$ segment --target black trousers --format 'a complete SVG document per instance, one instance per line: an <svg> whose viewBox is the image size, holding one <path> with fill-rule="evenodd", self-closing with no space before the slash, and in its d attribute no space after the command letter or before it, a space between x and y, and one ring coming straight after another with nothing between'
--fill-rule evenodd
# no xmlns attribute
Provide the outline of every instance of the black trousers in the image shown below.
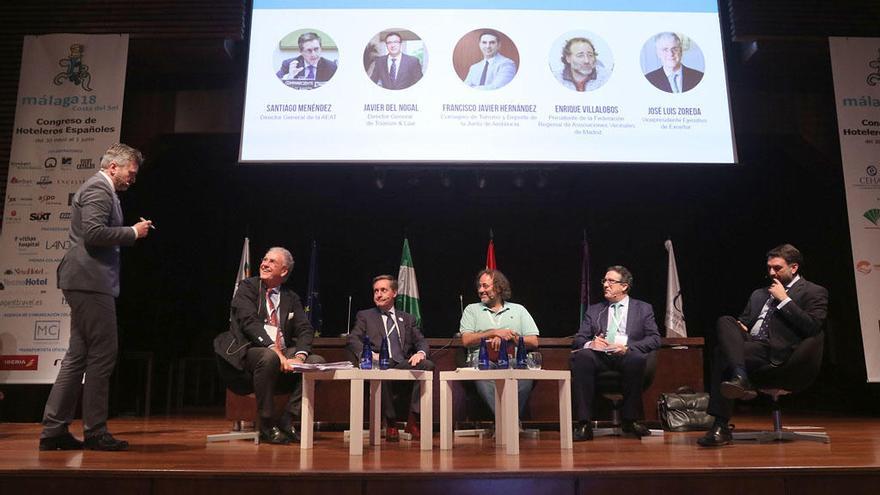
<svg viewBox="0 0 880 495"><path fill-rule="evenodd" d="M397 402L404 402L395 400L395 396L399 399L409 397L407 415L410 411L416 413L420 413L420 398L418 382L412 381L405 381L390 380L382 382L382 408L383 416L388 422L395 421L398 417L397 413L398 407ZM424 359L415 366L410 365L408 360L398 363L394 363L392 369L402 369L407 370L411 369L428 371L432 371L435 366L433 362L427 359ZM434 386L429 383L429 387Z"/></svg>
<svg viewBox="0 0 880 495"><path fill-rule="evenodd" d="M753 340L748 332L743 331L736 319L731 316L723 316L716 322L716 346L713 360L708 413L713 416L727 420L732 416L733 406L733 401L722 396L720 392L721 383L731 377L733 369L740 368L745 369L746 373L770 364L770 347L768 342L764 341Z"/></svg>
<svg viewBox="0 0 880 495"><path fill-rule="evenodd" d="M595 384L596 378L600 372L612 370L617 371L621 374L623 400L621 413L624 421L634 421L642 417L641 406L642 389L647 361L647 355L634 350L630 350L621 356L617 356L587 349L582 349L572 354L570 360L572 391L575 408L576 419L580 421L588 421L592 419L592 405L595 395Z"/></svg>
<svg viewBox="0 0 880 495"><path fill-rule="evenodd" d="M285 373L280 370L281 363L279 358L273 350L267 347L253 347L248 350L244 362L244 366L253 376L254 391L257 402L257 408L263 426L273 425L278 422L273 413L275 392L291 392L290 398L283 412L295 422L301 417L302 382L300 373ZM324 357L311 353L306 360L307 363L325 363ZM295 355L296 349L288 348L283 351L284 355L292 359Z"/></svg>
<svg viewBox="0 0 880 495"><path fill-rule="evenodd" d="M109 390L109 380L115 365L118 349L117 324L115 298L108 294L64 289L63 293L71 309L71 327L68 349L61 363L60 369L45 406L41 439L65 434L74 417L77 401L82 390L82 409L84 437L89 438L102 435L107 429Z"/></svg>

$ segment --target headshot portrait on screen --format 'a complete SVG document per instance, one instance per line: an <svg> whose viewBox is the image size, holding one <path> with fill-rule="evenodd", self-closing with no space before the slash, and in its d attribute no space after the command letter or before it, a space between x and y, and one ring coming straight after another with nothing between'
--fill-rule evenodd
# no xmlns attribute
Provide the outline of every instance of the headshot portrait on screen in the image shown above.
<svg viewBox="0 0 880 495"><path fill-rule="evenodd" d="M374 36L365 47L364 58L364 65L367 76L380 87L391 90L400 90L408 88L415 84L422 78L427 63L427 52L424 44L420 38L410 31L404 30L390 29L381 32Z"/></svg>
<svg viewBox="0 0 880 495"><path fill-rule="evenodd" d="M276 63L280 68L276 73L277 78L289 87L300 90L309 90L319 88L333 77L337 69L338 51L332 39L327 35L317 30L303 29L288 34L279 42L279 50L276 54L276 59L283 59L280 63Z"/></svg>
<svg viewBox="0 0 880 495"><path fill-rule="evenodd" d="M568 89L579 92L592 91L602 87L611 76L614 66L613 56L610 49L603 39L588 31L578 31L568 33L557 39L551 47L549 58L550 70L559 83Z"/></svg>
<svg viewBox="0 0 880 495"><path fill-rule="evenodd" d="M670 32L663 32L654 36L644 44L641 55L641 66L646 79L657 88L668 93L684 93L696 87L703 78L705 67L704 59L701 51L695 42L689 38Z"/></svg>
<svg viewBox="0 0 880 495"><path fill-rule="evenodd" d="M518 70L519 58L518 50L512 40L504 34L492 29L478 29L465 34L457 43L453 53L453 66L460 79L471 88L482 90L493 90L503 87L513 80Z"/></svg>

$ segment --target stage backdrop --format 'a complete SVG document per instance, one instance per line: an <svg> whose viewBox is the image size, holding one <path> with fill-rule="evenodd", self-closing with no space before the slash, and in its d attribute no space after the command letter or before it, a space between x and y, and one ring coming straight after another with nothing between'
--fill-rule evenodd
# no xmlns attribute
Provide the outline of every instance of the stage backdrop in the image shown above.
<svg viewBox="0 0 880 495"><path fill-rule="evenodd" d="M861 326L868 382L880 382L880 272L880 38L830 38L830 46L844 178Z"/></svg>
<svg viewBox="0 0 880 495"><path fill-rule="evenodd" d="M128 47L128 35L53 34L25 37L10 160L4 221L0 244L0 383L53 383L60 361L67 349L69 334L69 309L57 285L56 268L69 244L68 234L71 198L81 183L99 169L100 158L104 150L119 139Z"/></svg>

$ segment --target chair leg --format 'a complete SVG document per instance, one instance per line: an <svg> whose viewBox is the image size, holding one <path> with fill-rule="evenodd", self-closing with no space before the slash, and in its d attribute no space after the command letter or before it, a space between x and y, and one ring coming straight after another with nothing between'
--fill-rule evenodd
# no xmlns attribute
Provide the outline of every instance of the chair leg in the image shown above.
<svg viewBox="0 0 880 495"><path fill-rule="evenodd" d="M830 437L823 430L815 431L786 431L783 426L780 403L777 396L771 396L773 403L773 407L772 418L774 427L773 431L747 432L733 432L732 436L735 441L756 441L759 443L767 443L777 441L786 441L803 440L824 443L830 443Z"/></svg>
<svg viewBox="0 0 880 495"><path fill-rule="evenodd" d="M612 436L622 436L623 434L621 427L622 421L621 413L622 399L607 397L612 403L612 417L610 426L604 427L599 427L600 421L594 421L593 436L595 437ZM608 422L600 422L606 424Z"/></svg>

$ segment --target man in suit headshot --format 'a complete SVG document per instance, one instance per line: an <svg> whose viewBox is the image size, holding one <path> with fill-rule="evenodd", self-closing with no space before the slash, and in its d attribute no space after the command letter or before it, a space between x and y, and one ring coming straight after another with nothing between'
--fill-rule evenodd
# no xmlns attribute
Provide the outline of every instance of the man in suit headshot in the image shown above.
<svg viewBox="0 0 880 495"><path fill-rule="evenodd" d="M325 58L321 54L322 47L319 35L313 32L306 32L298 37L299 56L284 60L276 76L289 86L298 89L313 89L319 87L325 82L331 80L337 69L337 63Z"/></svg>
<svg viewBox="0 0 880 495"><path fill-rule="evenodd" d="M517 71L516 63L511 59L499 53L501 44L498 33L491 31L483 31L479 38L479 45L483 58L471 66L464 81L467 85L476 89L491 90L503 87L513 79Z"/></svg>
<svg viewBox="0 0 880 495"><path fill-rule="evenodd" d="M804 260L799 250L790 244L782 244L769 251L765 258L770 285L753 291L741 315L737 318L723 316L716 322L716 346L712 369L710 396L708 411L715 419L713 426L698 442L699 446L710 447L726 445L733 440L729 424L735 399L751 400L758 395L749 382L748 372L767 366L778 366L785 363L803 339L822 333L827 315L828 290L807 280L798 273Z"/></svg>
<svg viewBox="0 0 880 495"><path fill-rule="evenodd" d="M388 54L375 58L371 79L380 86L387 89L395 90L406 89L419 81L423 74L421 64L418 58L402 52L402 36L396 32L390 32L385 35L384 40Z"/></svg>
<svg viewBox="0 0 880 495"><path fill-rule="evenodd" d="M290 373L294 364L325 362L322 357L311 353L314 332L297 294L283 286L294 266L293 256L286 248L271 247L260 262L259 275L241 281L232 299L230 315L230 333L235 339L237 352L224 357L232 366L249 374L252 379L260 423L260 439L273 444L285 444L299 441L299 435L294 426L301 418L302 383L300 374ZM291 395L280 417L276 419L273 408L275 390L291 391Z"/></svg>
<svg viewBox="0 0 880 495"><path fill-rule="evenodd" d="M68 348L45 407L39 450L74 450L83 449L111 451L127 450L128 442L114 438L107 428L109 381L116 362L118 337L115 302L120 290L120 246L132 246L136 240L147 236L152 223L143 219L132 226L123 226L123 216L117 192L127 190L135 181L144 157L139 151L124 144L112 144L101 158L101 170L84 182L73 197L69 236L72 245L59 264L57 272L58 285L70 307L71 325ZM84 442L78 441L67 429L73 418L81 389Z"/></svg>
<svg viewBox="0 0 880 495"><path fill-rule="evenodd" d="M644 75L648 81L660 90L670 93L682 93L690 90L697 86L703 77L703 72L682 65L682 42L677 34L670 32L659 33L654 38L656 53L661 63L661 67Z"/></svg>
<svg viewBox="0 0 880 495"><path fill-rule="evenodd" d="M661 341L651 304L629 297L633 282L633 276L627 268L618 265L607 268L602 284L606 301L589 307L579 330L574 339L570 365L572 376L572 387L578 423L575 427L573 437L575 441L587 441L593 438L591 415L595 391L595 379L601 371L614 370L621 373L623 386L622 429L625 434L641 437L650 435L649 429L637 421L641 416L641 401L645 370L648 356L660 347Z"/></svg>
<svg viewBox="0 0 880 495"><path fill-rule="evenodd" d="M390 275L379 275L374 278L372 284L374 308L359 311L356 316L356 321L348 336L348 348L358 362L362 353L364 336L368 337L373 350L373 359L378 361L378 353L383 337L388 339L391 368L397 369L434 370L434 363L427 358L429 347L418 325L414 316L394 307L395 300L398 292L398 280ZM421 438L418 421L420 410L418 390L411 381L390 381L382 385L382 405L383 417L387 424L386 431L386 440L392 442L399 441L399 433L395 425L397 414L395 407L393 388L406 389L411 393L400 395L410 397L406 430L415 439Z"/></svg>

